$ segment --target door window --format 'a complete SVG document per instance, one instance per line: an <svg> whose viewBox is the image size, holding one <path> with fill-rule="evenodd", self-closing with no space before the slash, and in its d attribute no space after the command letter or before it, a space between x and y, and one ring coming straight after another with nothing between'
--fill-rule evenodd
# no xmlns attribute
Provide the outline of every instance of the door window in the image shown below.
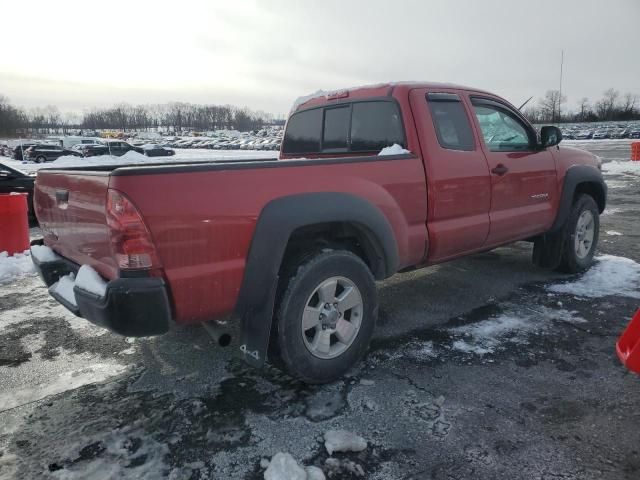
<svg viewBox="0 0 640 480"><path fill-rule="evenodd" d="M528 150L532 143L529 131L517 116L503 107L487 102L488 103L474 101L473 103L477 119L480 126L485 143L490 151L519 151Z"/></svg>

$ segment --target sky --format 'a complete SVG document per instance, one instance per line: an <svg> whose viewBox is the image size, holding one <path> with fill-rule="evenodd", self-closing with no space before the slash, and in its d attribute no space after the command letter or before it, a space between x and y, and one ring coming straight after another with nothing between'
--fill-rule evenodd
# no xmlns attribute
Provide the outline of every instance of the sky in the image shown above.
<svg viewBox="0 0 640 480"><path fill-rule="evenodd" d="M121 103L143 104L176 101L243 106L284 116L296 97L313 92L388 81L417 80L448 82L489 90L518 105L532 95L538 98L559 86L561 53L564 49L563 93L569 98L565 108L574 109L582 96L596 101L607 88L640 94L640 64L638 60L640 0L385 0L274 0L252 1L183 0L163 1L25 0L5 2L0 11L4 20L0 33L0 92L17 105L27 108L52 104L64 111L78 111Z"/></svg>

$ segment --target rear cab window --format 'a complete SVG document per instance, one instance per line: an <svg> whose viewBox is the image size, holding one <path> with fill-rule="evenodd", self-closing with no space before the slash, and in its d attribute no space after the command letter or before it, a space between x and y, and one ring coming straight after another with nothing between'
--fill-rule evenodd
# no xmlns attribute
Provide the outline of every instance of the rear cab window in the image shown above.
<svg viewBox="0 0 640 480"><path fill-rule="evenodd" d="M377 152L386 147L396 144L406 148L403 124L398 106L395 102L361 102L353 104L353 112L351 126L351 151L364 152Z"/></svg>
<svg viewBox="0 0 640 480"><path fill-rule="evenodd" d="M319 153L320 151L323 109L318 108L296 113L289 118L287 125L283 143L283 151L288 154L298 154Z"/></svg>
<svg viewBox="0 0 640 480"><path fill-rule="evenodd" d="M331 151L335 150L342 151L347 151L348 147L348 136L351 110L348 105L343 107L329 108L325 109L324 116L322 147L323 151Z"/></svg>
<svg viewBox="0 0 640 480"><path fill-rule="evenodd" d="M363 100L317 107L295 113L288 120L283 142L283 154L308 154L351 153L376 154L385 147L397 144L406 149L406 138L399 107L394 100Z"/></svg>

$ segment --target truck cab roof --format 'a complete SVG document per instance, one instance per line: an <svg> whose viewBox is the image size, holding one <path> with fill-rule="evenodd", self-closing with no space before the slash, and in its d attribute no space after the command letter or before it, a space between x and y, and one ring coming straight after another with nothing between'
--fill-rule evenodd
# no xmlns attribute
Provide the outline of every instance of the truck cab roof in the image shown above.
<svg viewBox="0 0 640 480"><path fill-rule="evenodd" d="M472 91L478 93L492 94L488 92L474 88L448 83L431 82L421 81L405 81L401 82L392 82L352 87L338 90L328 91L319 90L309 95L299 97L294 103L290 113L303 109L325 105L337 100L354 99L360 99L378 97L392 96L396 90L410 90L416 88L435 88L450 89Z"/></svg>

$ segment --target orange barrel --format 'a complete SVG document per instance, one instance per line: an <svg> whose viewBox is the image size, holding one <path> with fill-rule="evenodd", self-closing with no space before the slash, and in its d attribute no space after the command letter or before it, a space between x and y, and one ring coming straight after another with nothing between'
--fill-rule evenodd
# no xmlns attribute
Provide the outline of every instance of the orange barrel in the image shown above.
<svg viewBox="0 0 640 480"><path fill-rule="evenodd" d="M640 161L640 142L633 142L631 145L631 160L634 161Z"/></svg>
<svg viewBox="0 0 640 480"><path fill-rule="evenodd" d="M27 193L11 193L9 194L0 194L0 252L7 251L10 256L16 253L22 253L29 248L29 233L28 218Z"/></svg>

